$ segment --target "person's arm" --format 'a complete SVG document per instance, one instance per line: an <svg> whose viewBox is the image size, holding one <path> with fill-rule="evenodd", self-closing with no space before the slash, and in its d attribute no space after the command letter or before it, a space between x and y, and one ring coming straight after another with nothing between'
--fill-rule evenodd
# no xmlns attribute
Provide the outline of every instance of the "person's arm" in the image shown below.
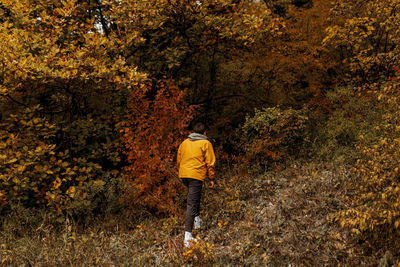
<svg viewBox="0 0 400 267"><path fill-rule="evenodd" d="M205 155L205 161L207 169L208 178L213 181L215 177L215 163L216 161L214 152L212 144L209 142L207 142L206 150Z"/></svg>

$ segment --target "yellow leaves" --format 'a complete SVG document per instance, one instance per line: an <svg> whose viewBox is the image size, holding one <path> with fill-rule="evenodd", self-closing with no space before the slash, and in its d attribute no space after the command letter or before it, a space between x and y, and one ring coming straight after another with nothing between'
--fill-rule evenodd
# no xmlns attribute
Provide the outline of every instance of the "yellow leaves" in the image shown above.
<svg viewBox="0 0 400 267"><path fill-rule="evenodd" d="M55 181L52 183L52 187L55 189L57 189L61 186L62 182L60 178L58 176Z"/></svg>
<svg viewBox="0 0 400 267"><path fill-rule="evenodd" d="M5 264L5 263L11 259L9 258L11 257L7 256L3 258L2 258L0 262L1 264Z"/></svg>
<svg viewBox="0 0 400 267"><path fill-rule="evenodd" d="M70 186L66 192L67 195L68 193L69 197L74 198L75 196L76 190L75 186Z"/></svg>
<svg viewBox="0 0 400 267"><path fill-rule="evenodd" d="M63 7L65 10L69 10L70 11L74 9L75 7L75 2L77 1L71 0L67 0L62 2L63 6Z"/></svg>
<svg viewBox="0 0 400 267"><path fill-rule="evenodd" d="M5 21L2 26L3 26L4 29L9 29L7 28L12 27L12 23L10 23L7 21Z"/></svg>
<svg viewBox="0 0 400 267"><path fill-rule="evenodd" d="M95 168L99 170L100 169L102 169L102 166L98 164L95 164L94 167Z"/></svg>
<svg viewBox="0 0 400 267"><path fill-rule="evenodd" d="M197 241L193 240L189 240L189 246L187 250L183 253L183 256L188 259L193 260L202 265L208 262L214 257L213 251L214 247L207 242L206 242L199 240L196 236Z"/></svg>
<svg viewBox="0 0 400 267"><path fill-rule="evenodd" d="M398 66L399 58L394 52L398 47L400 36L400 32L394 29L398 29L396 14L390 8L386 9L386 7L391 5L394 1L386 0L373 0L362 3L357 9L352 9L353 1L345 1L340 9L348 9L348 13L346 16L341 13L331 19L337 21L336 25L332 26L327 29L327 35L323 41L323 45L328 45L337 51L336 48L340 47L350 52L345 57L344 61L350 71L350 79L357 82L362 83L366 82L365 77L369 80L373 80L381 74L388 75L383 73L389 70L393 64ZM383 70L380 74L375 73L377 66ZM363 78L356 72L363 72ZM388 44L392 45L392 48L386 49ZM386 41L384 37L386 34Z"/></svg>
<svg viewBox="0 0 400 267"><path fill-rule="evenodd" d="M363 145L357 146L361 154L361 158L356 161L355 172L360 177L354 183L355 193L349 200L352 206L337 214L337 218L341 227L350 229L352 233L357 235L361 232L368 232L381 231L384 227L390 231L398 228L400 224L399 216L400 184L398 179L398 175L400 168L400 159L399 140L397 131L398 121L397 111L400 106L394 107L395 112L389 110L385 115L385 124L376 129L385 133L384 138L379 139L379 144L371 145L367 146ZM384 92L378 91L382 98L390 96L388 91Z"/></svg>
<svg viewBox="0 0 400 267"><path fill-rule="evenodd" d="M62 150L62 153L55 153L56 149L52 136L60 129L51 124L44 118L36 117L41 112L35 112L41 107L33 107L15 115L10 115L9 120L0 124L0 165L2 170L0 174L0 206L27 200L39 205L48 207L53 213L60 213L66 210L76 208L71 203L76 203L78 207L92 205L84 200L103 189L105 182L99 179L95 180L95 175L101 167L97 164L92 163L80 158L71 158L69 150ZM85 172L79 172L83 168Z"/></svg>
<svg viewBox="0 0 400 267"><path fill-rule="evenodd" d="M227 225L227 222L222 221L224 220L219 220L218 223L218 227L221 228L222 228L222 227Z"/></svg>
<svg viewBox="0 0 400 267"><path fill-rule="evenodd" d="M64 162L60 165L65 168L69 166L69 163L68 162Z"/></svg>
<svg viewBox="0 0 400 267"><path fill-rule="evenodd" d="M49 166L45 165L35 164L34 169L34 171L40 173L44 173L53 174L53 173L49 168Z"/></svg>
<svg viewBox="0 0 400 267"><path fill-rule="evenodd" d="M63 17L67 17L72 15L76 7L75 5L75 1L67 0L62 2L63 6L62 8L57 8L54 10L54 14L56 15L60 15Z"/></svg>
<svg viewBox="0 0 400 267"><path fill-rule="evenodd" d="M0 95L6 95L10 92L9 91L5 86L0 84Z"/></svg>
<svg viewBox="0 0 400 267"><path fill-rule="evenodd" d="M12 158L10 159L5 163L7 164L11 164L16 162L19 160L16 158Z"/></svg>
<svg viewBox="0 0 400 267"><path fill-rule="evenodd" d="M6 201L6 195L5 191L0 191L0 204L1 202L3 206L4 205Z"/></svg>
<svg viewBox="0 0 400 267"><path fill-rule="evenodd" d="M20 165L17 169L18 172L23 173L21 172L25 171L26 167L25 165Z"/></svg>
<svg viewBox="0 0 400 267"><path fill-rule="evenodd" d="M56 199L56 195L55 194L51 192L47 192L46 195L46 199L53 201Z"/></svg>
<svg viewBox="0 0 400 267"><path fill-rule="evenodd" d="M96 180L93 182L94 186L101 187L103 187L105 184L106 183L102 180Z"/></svg>
<svg viewBox="0 0 400 267"><path fill-rule="evenodd" d="M0 44L2 48L0 52L0 59L5 65L3 69L5 79L4 84L8 84L7 88L0 86L0 93L5 94L12 91L18 87L18 81L44 79L43 82L56 80L81 78L86 79L95 79L109 75L109 68L126 72L130 67L123 69L116 65L113 59L108 56L108 52L117 48L107 43L116 43L110 41L102 33L92 32L94 20L81 21L85 17L82 10L77 7L75 1L63 1L47 10L46 6L50 3L43 3L41 7L37 4L26 5L25 1L17 0L9 7L17 10L21 8L27 10L16 16L14 25L7 21L0 24ZM69 17L69 21L65 24L65 17ZM85 40L81 42L78 46L78 40ZM132 81L136 80L136 75L134 75ZM37 13L34 17L30 12Z"/></svg>

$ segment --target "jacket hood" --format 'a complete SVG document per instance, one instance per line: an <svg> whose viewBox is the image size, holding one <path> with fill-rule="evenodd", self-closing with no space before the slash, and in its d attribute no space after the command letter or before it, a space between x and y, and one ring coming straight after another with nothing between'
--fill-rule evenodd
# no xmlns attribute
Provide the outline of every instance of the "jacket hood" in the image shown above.
<svg viewBox="0 0 400 267"><path fill-rule="evenodd" d="M190 141L204 140L208 140L207 136L201 134L195 133L191 133L188 137Z"/></svg>

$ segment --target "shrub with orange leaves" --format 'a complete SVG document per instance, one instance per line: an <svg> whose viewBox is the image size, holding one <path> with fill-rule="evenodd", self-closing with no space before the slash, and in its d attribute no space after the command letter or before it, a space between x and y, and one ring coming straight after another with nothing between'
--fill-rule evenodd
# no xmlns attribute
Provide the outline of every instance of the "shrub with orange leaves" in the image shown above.
<svg viewBox="0 0 400 267"><path fill-rule="evenodd" d="M193 115L194 108L187 105L184 99L185 91L181 90L169 80L151 80L140 83L133 91L129 103L130 113L124 126L122 139L125 145L125 152L129 166L125 167L127 184L124 200L128 203L140 204L159 212L174 212L176 207L174 200L178 195L181 184L177 177L174 162L177 149L185 134L185 130Z"/></svg>

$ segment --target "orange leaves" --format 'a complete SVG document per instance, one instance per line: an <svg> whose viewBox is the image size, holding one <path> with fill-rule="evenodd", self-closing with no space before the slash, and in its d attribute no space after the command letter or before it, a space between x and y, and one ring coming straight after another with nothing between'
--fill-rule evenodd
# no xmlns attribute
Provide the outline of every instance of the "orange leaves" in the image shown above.
<svg viewBox="0 0 400 267"><path fill-rule="evenodd" d="M6 192L4 191L0 191L0 206L4 206L8 203L7 201Z"/></svg>
<svg viewBox="0 0 400 267"><path fill-rule="evenodd" d="M180 141L182 141L183 133L186 126L192 117L193 111L193 107L189 107L184 100L184 91L182 91L170 81L153 81L144 82L139 86L146 90L133 90L130 101L130 107L131 111L123 131L122 139L126 148L125 154L130 165L126 169L127 173L126 176L130 188L127 188L125 198L136 203L144 204L161 212L170 211L174 211L175 207L173 199L177 194L176 190L180 187L179 182L176 177L173 159ZM128 193L133 190L133 194Z"/></svg>

